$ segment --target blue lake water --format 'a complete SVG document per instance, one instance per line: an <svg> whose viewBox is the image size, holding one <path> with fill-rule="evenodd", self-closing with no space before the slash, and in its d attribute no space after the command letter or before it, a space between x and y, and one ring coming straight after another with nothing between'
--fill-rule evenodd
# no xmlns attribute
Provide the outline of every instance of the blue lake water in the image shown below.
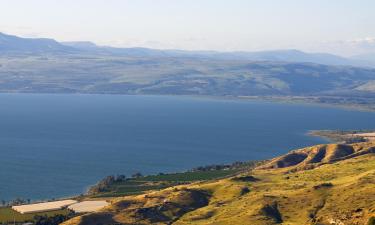
<svg viewBox="0 0 375 225"><path fill-rule="evenodd" d="M282 154L292 149L325 142L321 139L304 135L310 129L370 129L375 127L375 113L355 111L313 105L269 103L257 101L223 100L183 97L91 95L0 94L0 199L9 200L18 197L34 199L43 199L68 196L84 192L87 187L105 176L113 174L130 174L139 171L145 174L163 172L182 171L196 166L268 158Z"/></svg>

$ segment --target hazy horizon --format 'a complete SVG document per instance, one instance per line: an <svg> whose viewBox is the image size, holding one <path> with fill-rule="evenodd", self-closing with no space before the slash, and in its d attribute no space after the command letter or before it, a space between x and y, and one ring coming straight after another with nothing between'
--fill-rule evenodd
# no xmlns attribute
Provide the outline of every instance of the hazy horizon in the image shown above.
<svg viewBox="0 0 375 225"><path fill-rule="evenodd" d="M203 50L230 51L255 51L289 49L296 49L308 52L325 52L345 56L375 53L375 16L372 11L375 7L375 2L368 0L357 2L349 0L316 1L300 0L287 0L283 1L267 0L263 1L241 0L228 1L222 0L214 0L196 1L180 0L176 1L166 0L153 1L149 0L112 0L108 1L92 0L73 1L41 0L28 1L22 0L4 0L0 9L0 31L9 34L25 37L42 37L51 38L61 41L91 41L99 45L119 47L142 47L162 49Z"/></svg>

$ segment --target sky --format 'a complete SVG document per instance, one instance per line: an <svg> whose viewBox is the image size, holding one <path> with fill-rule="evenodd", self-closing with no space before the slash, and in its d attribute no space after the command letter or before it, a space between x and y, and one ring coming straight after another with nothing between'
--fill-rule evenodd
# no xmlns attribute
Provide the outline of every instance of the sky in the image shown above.
<svg viewBox="0 0 375 225"><path fill-rule="evenodd" d="M0 32L26 37L44 37L53 38L59 41L91 41L101 45L106 45L118 47L144 47L164 49L205 50L234 51L252 51L286 49L296 49L312 52L327 52L347 56L371 53L375 53L375 0L369 0L0 0Z"/></svg>

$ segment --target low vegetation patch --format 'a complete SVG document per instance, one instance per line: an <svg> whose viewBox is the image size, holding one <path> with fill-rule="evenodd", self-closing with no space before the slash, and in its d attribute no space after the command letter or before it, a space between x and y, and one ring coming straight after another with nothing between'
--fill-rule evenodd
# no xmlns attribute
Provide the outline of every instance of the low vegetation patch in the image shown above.
<svg viewBox="0 0 375 225"><path fill-rule="evenodd" d="M199 181L214 180L212 179L222 178L227 176L236 174L238 170L217 170L212 171L201 171L180 173L170 174L166 174L152 175L143 177L135 178L131 178L119 181L115 181L104 186L101 183L99 188L95 187L89 191L90 196L95 197L112 197L132 195L140 194L152 190L160 190L169 187L184 184L188 184L192 182Z"/></svg>
<svg viewBox="0 0 375 225"><path fill-rule="evenodd" d="M212 180L234 175L240 172L256 166L258 162L256 161L250 161L248 162L237 162L227 165L212 165L195 168L186 172L165 174L161 173L154 175L143 176L143 175L139 173L133 174L131 178L127 178L123 175L115 176L109 176L105 178L96 185L90 188L88 193L90 197L114 197L141 194L147 191L156 190L160 190L169 187L183 184L187 184L198 181L205 181ZM250 176L240 178L238 179L245 181L254 181L257 179Z"/></svg>
<svg viewBox="0 0 375 225"><path fill-rule="evenodd" d="M371 217L368 222L367 225L375 225L375 217Z"/></svg>
<svg viewBox="0 0 375 225"><path fill-rule="evenodd" d="M316 190L324 188L328 188L333 187L333 184L331 183L324 183L317 185L316 185L312 187Z"/></svg>
<svg viewBox="0 0 375 225"><path fill-rule="evenodd" d="M241 196L246 194L250 192L250 189L247 187L242 187L240 193Z"/></svg>
<svg viewBox="0 0 375 225"><path fill-rule="evenodd" d="M73 213L69 210L66 209L47 212L39 213L21 214L15 211L9 207L1 207L0 210L0 224L7 224L15 222L19 223L32 222L36 224L44 224L41 222L46 221L52 222L47 224L53 225L52 220L59 220L63 218L66 220L72 217ZM48 218L52 218L49 221ZM54 223L57 224L59 223Z"/></svg>
<svg viewBox="0 0 375 225"><path fill-rule="evenodd" d="M259 179L254 177L250 175L246 175L248 176L240 176L232 178L233 181L246 182L255 182L259 181Z"/></svg>
<svg viewBox="0 0 375 225"><path fill-rule="evenodd" d="M281 223L283 222L281 214L278 208L278 206L277 202L274 202L270 204L267 204L263 207L261 209L261 213L267 217L268 217L274 220L275 223Z"/></svg>

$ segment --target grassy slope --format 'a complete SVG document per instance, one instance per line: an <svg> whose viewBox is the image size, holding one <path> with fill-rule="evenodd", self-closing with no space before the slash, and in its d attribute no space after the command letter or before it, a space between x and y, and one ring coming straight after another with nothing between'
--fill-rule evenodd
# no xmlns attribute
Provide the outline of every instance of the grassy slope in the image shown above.
<svg viewBox="0 0 375 225"><path fill-rule="evenodd" d="M356 222L363 225L368 218L368 214L374 213L375 207L375 155L366 155L334 164L327 164L312 170L306 170L287 175L283 173L286 169L279 169L272 171L265 171L263 170L255 171L252 175L262 180L260 182L250 183L242 183L250 188L250 193L240 197L236 196L238 183L226 180L217 186L227 186L226 192L217 192L213 195L220 201L229 197L224 206L217 206L214 201L207 207L195 211L182 217L176 224L228 224L232 223L245 224L274 224L272 217L261 214L261 208L268 204L277 202L280 213L285 224L311 224L314 220L326 224L333 220L340 220L348 224ZM332 183L334 187L323 187L319 189L313 188L323 183ZM203 217L210 212L215 212L208 218ZM202 220L193 219L200 217L205 218Z"/></svg>
<svg viewBox="0 0 375 225"><path fill-rule="evenodd" d="M259 181L241 181L230 178L173 187L159 191L150 192L146 195L124 197L115 199L112 205L102 212L75 218L65 224L98 224L92 221L99 221L104 224L110 224L114 222L119 222L123 224L166 224L172 222L179 225L186 224L275 224L279 223L295 225L310 224L329 224L333 223L340 224L366 224L370 217L375 215L375 155L372 153L333 163L324 164L311 170L299 170L295 172L291 172L290 168L266 169L259 169L238 175L242 177L253 176ZM207 196L208 201L205 205L200 200L206 198L202 196ZM366 148L375 145L375 144L366 144ZM321 184L333 184L326 187Z"/></svg>

